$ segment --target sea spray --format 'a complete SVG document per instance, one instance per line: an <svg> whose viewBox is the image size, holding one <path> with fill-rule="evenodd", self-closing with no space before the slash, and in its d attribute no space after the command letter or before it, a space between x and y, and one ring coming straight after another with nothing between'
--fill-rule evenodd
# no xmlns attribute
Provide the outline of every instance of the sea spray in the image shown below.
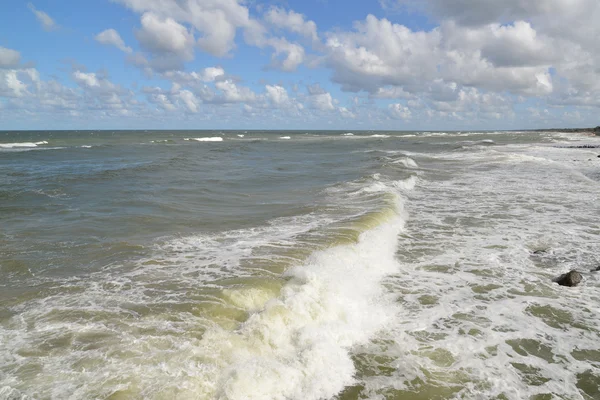
<svg viewBox="0 0 600 400"><path fill-rule="evenodd" d="M397 236L404 226L405 216L399 196L397 209L393 216L374 228L360 234L356 244L338 246L312 254L304 264L291 269L285 274L290 281L282 288L280 296L267 302L263 309L255 313L236 331L217 329L205 333L203 344L214 351L212 362L220 367L214 378L217 382L215 396L219 399L315 399L329 398L354 382L355 369L350 352L351 347L369 340L375 332L383 328L394 314L393 304L384 293L380 282L386 275L399 269L394 255L397 249Z"/></svg>

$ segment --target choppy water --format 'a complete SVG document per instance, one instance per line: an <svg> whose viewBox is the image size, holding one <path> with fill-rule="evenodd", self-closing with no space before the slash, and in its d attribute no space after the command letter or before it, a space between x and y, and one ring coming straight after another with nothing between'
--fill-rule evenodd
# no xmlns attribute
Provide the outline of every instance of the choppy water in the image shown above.
<svg viewBox="0 0 600 400"><path fill-rule="evenodd" d="M539 132L263 132L259 131L87 132L4 132L0 138L0 399L339 399L600 399L600 272L590 272L600 265L600 157L600 138ZM551 280L572 268L581 271L585 281L577 288L560 287Z"/></svg>

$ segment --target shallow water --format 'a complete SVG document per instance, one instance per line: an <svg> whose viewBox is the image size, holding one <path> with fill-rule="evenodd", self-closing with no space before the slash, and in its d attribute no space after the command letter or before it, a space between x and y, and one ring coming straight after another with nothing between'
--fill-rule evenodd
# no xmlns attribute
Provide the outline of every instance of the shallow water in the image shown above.
<svg viewBox="0 0 600 400"><path fill-rule="evenodd" d="M576 146L600 144L600 137L537 132L312 132L214 131L57 132L0 132L0 286L0 398L237 399L598 399L600 381L600 273L589 272L600 265L600 150ZM563 288L551 281L571 268L581 271L585 281L577 288Z"/></svg>

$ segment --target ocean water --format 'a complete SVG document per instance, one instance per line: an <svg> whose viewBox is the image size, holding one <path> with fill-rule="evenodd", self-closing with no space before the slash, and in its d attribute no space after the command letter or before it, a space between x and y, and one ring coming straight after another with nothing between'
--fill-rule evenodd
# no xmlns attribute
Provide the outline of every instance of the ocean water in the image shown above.
<svg viewBox="0 0 600 400"><path fill-rule="evenodd" d="M600 266L600 150L600 137L546 132L450 132L80 131L0 132L0 399L216 399L223 400L410 399L600 399L600 272L591 272ZM585 280L576 288L559 287L552 279L575 268Z"/></svg>

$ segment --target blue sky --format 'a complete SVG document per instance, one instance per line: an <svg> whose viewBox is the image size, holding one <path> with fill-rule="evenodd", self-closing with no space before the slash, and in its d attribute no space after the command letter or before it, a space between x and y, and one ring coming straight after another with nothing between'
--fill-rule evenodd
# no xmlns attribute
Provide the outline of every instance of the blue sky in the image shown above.
<svg viewBox="0 0 600 400"><path fill-rule="evenodd" d="M104 129L135 128L192 129L395 129L399 130L502 129L591 126L600 125L600 59L594 39L599 36L600 4L595 0L520 0L387 0L353 1L331 0L284 1L198 0L40 0L28 2L10 0L0 3L0 129Z"/></svg>

